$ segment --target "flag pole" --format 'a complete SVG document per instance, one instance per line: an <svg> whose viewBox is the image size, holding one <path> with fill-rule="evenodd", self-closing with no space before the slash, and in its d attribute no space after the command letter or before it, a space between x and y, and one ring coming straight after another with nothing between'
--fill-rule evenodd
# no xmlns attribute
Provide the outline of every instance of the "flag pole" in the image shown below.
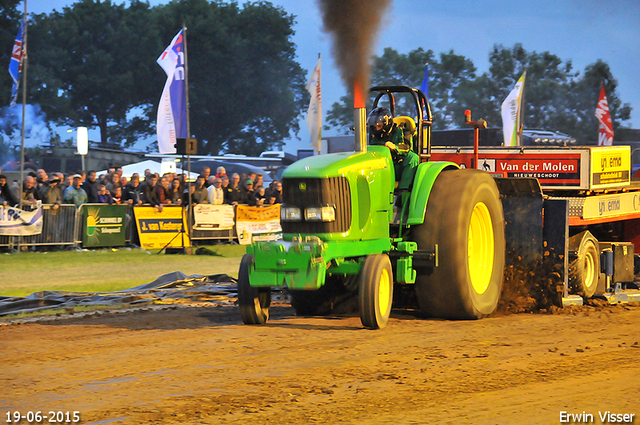
<svg viewBox="0 0 640 425"><path fill-rule="evenodd" d="M191 138L190 128L189 101L188 67L187 40L187 29L184 22L183 23L184 51L185 81L185 90L186 112L186 139ZM190 153L191 149L189 149L187 153L188 170L187 181L187 186L189 213L187 219L189 242L191 247L192 225L192 217L193 215L191 193L190 189L191 183L190 179L191 173L191 162ZM185 143L189 143L186 140ZM183 249L184 247L184 241L183 243Z"/></svg>
<svg viewBox="0 0 640 425"><path fill-rule="evenodd" d="M322 107L321 96L320 94L319 111L318 136L317 147L317 154L319 155L321 154L322 126ZM322 87L321 82L321 72L320 70L318 77L318 84L321 88ZM318 53L318 59L321 60L321 53Z"/></svg>
<svg viewBox="0 0 640 425"><path fill-rule="evenodd" d="M27 89L26 81L28 56L27 51L27 0L24 0L23 29L24 27L23 39L21 48L23 49L22 61L23 67L22 80L23 78L23 95L22 116L21 139L21 153L20 168L19 199L19 206L22 206L22 195L24 180L25 136L25 123L26 111Z"/></svg>

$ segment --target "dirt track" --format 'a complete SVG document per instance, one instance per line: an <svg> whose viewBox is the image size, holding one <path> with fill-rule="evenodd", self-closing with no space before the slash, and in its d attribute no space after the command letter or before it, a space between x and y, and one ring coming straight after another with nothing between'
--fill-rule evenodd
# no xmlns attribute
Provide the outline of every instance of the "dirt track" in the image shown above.
<svg viewBox="0 0 640 425"><path fill-rule="evenodd" d="M0 327L0 422L5 423L8 411L80 411L82 424L275 423L279 424L334 423L373 424L560 424L560 412L590 413L599 424L598 412L635 414L633 423L640 424L640 306L585 307L548 314L519 314L476 321L456 322L420 319L405 312L394 312L387 328L378 332L362 329L359 317L299 318L286 306L273 308L270 325L259 327L242 325L235 307L184 307L91 316Z"/></svg>

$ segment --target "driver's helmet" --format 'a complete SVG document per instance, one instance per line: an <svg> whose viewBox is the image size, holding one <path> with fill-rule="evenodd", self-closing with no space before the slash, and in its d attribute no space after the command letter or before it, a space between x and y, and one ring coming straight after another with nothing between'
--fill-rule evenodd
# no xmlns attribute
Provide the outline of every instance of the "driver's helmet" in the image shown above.
<svg viewBox="0 0 640 425"><path fill-rule="evenodd" d="M377 137L389 134L393 126L393 117L389 109L384 107L377 107L370 112L367 120L367 124L370 128L370 132ZM375 126L380 123L383 123L382 129L378 130Z"/></svg>

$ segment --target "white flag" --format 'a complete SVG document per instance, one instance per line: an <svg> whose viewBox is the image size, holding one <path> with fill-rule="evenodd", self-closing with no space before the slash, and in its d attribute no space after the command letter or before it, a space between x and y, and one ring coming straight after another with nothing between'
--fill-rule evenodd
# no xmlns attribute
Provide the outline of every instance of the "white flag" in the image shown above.
<svg viewBox="0 0 640 425"><path fill-rule="evenodd" d="M501 111L503 126L504 146L519 146L519 132L521 124L520 115L521 102L523 93L526 74L526 70L517 82L514 88L507 97L502 104Z"/></svg>
<svg viewBox="0 0 640 425"><path fill-rule="evenodd" d="M307 117L307 123L309 131L311 135L311 145L317 153L320 151L322 113L321 102L321 58L319 58L317 64L312 73L306 87L310 94L311 98L309 105Z"/></svg>
<svg viewBox="0 0 640 425"><path fill-rule="evenodd" d="M176 138L187 138L187 131L186 127L187 115L185 73L184 36L184 28L174 38L157 60L157 62L165 71L167 78L159 104L157 115L157 133L159 153L164 154L176 154Z"/></svg>

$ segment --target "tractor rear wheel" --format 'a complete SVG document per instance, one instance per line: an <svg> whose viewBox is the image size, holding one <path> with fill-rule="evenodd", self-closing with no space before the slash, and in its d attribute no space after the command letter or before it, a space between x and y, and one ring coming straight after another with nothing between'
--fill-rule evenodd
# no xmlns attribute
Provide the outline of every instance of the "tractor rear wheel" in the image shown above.
<svg viewBox="0 0 640 425"><path fill-rule="evenodd" d="M265 324L269 317L269 309L271 301L271 288L258 288L250 286L249 275L249 271L254 263L254 255L245 254L242 258L240 265L238 279L238 302L243 323L248 324Z"/></svg>
<svg viewBox="0 0 640 425"><path fill-rule="evenodd" d="M438 266L418 269L415 289L421 310L429 316L450 319L477 319L492 314L496 309L502 289L505 249L504 224L503 212L498 189L491 175L478 169L445 170L437 178L429 196L424 223L411 229L413 237L421 250L432 250L438 245Z"/></svg>
<svg viewBox="0 0 640 425"><path fill-rule="evenodd" d="M586 298L590 298L595 294L599 281L600 267L599 244L596 238L588 231L584 231L569 238L569 252L576 252L575 257L570 257L571 261L569 265L569 284L572 293L580 295Z"/></svg>
<svg viewBox="0 0 640 425"><path fill-rule="evenodd" d="M388 255L384 254L375 254L367 256L361 272L359 291L360 313L361 321L364 327L372 329L385 328L391 311L393 295L393 276L391 264Z"/></svg>

